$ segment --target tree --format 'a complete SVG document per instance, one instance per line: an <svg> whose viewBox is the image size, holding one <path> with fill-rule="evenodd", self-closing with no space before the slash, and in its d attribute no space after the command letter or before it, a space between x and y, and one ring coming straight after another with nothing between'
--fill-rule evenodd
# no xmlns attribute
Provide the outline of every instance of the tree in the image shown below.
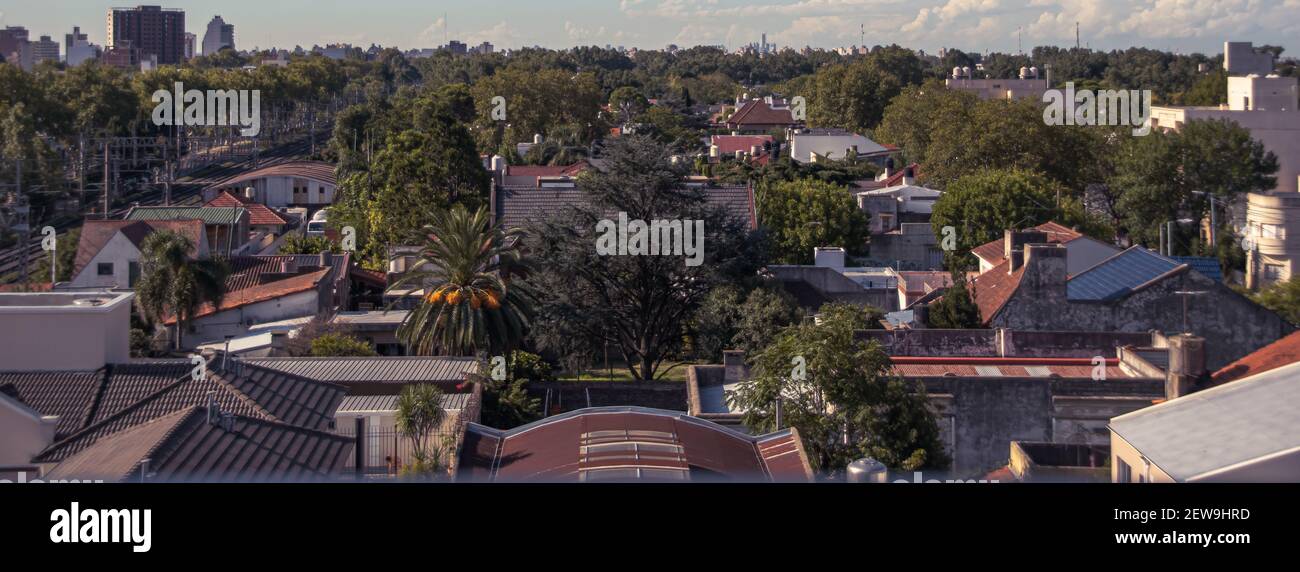
<svg viewBox="0 0 1300 572"><path fill-rule="evenodd" d="M491 362L484 362L481 366L481 371L474 381L483 385L482 421L485 425L501 429L513 428L533 421L541 417L541 400L531 396L527 389L529 383L546 383L556 381L549 364L537 355L517 349L509 355L505 378L497 379Z"/></svg>
<svg viewBox="0 0 1300 572"><path fill-rule="evenodd" d="M278 254L317 254L323 252L339 252L339 245L322 235L304 235L295 233L285 237L278 250Z"/></svg>
<svg viewBox="0 0 1300 572"><path fill-rule="evenodd" d="M431 222L423 228L424 243L417 262L393 284L394 288L409 286L421 288L427 293L418 306L411 310L397 331L397 337L412 352L419 355L470 355L483 351L503 356L519 346L525 334L531 312L532 295L523 282L507 283L508 274L530 270L519 248L520 230L503 231L500 226L492 226L489 210L481 208L472 213L459 204L449 211L435 211L430 214Z"/></svg>
<svg viewBox="0 0 1300 572"><path fill-rule="evenodd" d="M1277 313L1292 324L1300 325L1300 277L1294 277L1289 280L1276 283L1251 296L1255 302Z"/></svg>
<svg viewBox="0 0 1300 572"><path fill-rule="evenodd" d="M645 110L649 105L647 99L635 87L625 86L614 90L610 95L609 100L609 105L611 109L617 111L621 119L625 122L629 121Z"/></svg>
<svg viewBox="0 0 1300 572"><path fill-rule="evenodd" d="M1178 131L1168 132L1157 130L1146 136L1128 138L1119 147L1113 174L1108 183L1117 195L1116 208L1122 229L1133 242L1152 246L1159 243L1162 227L1166 222L1189 218L1198 222L1208 216L1211 196L1221 207L1239 202L1246 193L1267 191L1276 185L1277 157L1251 136L1250 131L1229 120L1189 120ZM1186 252L1190 237L1175 236L1177 251Z"/></svg>
<svg viewBox="0 0 1300 572"><path fill-rule="evenodd" d="M314 357L376 356L377 355L372 346L368 343L346 334L334 332L325 334L312 340L310 346L310 355Z"/></svg>
<svg viewBox="0 0 1300 572"><path fill-rule="evenodd" d="M836 127L862 133L876 127L885 111L885 105L905 87L922 82L923 70L920 61L912 51L895 46L876 49L869 56L845 64L829 66L818 70L811 85L813 91L808 101L809 124L818 127Z"/></svg>
<svg viewBox="0 0 1300 572"><path fill-rule="evenodd" d="M726 395L731 407L745 411L744 423L758 434L775 430L779 399L782 424L797 429L814 469L835 478L853 460L869 456L894 469L912 470L946 467L949 461L941 443L938 426L928 407L927 398L921 385L912 386L892 374L889 357L876 343L859 340L854 333L866 318L863 309L844 305L829 305L823 309L820 324L805 323L783 330L767 349L754 358L751 378Z"/></svg>
<svg viewBox="0 0 1300 572"><path fill-rule="evenodd" d="M229 269L224 261L217 259L193 260L195 246L186 236L170 231L156 231L145 238L141 248L141 274L136 286L137 302L142 313L152 321L161 323L170 318L176 320L175 349L182 349L183 332L187 323L204 302L218 308L224 295L224 282Z"/></svg>
<svg viewBox="0 0 1300 572"><path fill-rule="evenodd" d="M928 305L928 326L932 328L949 329L971 329L983 327L983 323L979 308L973 301L964 272L954 270L952 279L954 283L945 290L941 299Z"/></svg>
<svg viewBox="0 0 1300 572"><path fill-rule="evenodd" d="M792 297L777 285L764 284L752 289L746 294L743 288L730 284L724 284L711 291L702 304L694 319L694 344L697 357L712 362L720 361L723 349L741 349L752 355L764 349L782 328L795 324L803 319L803 312Z"/></svg>
<svg viewBox="0 0 1300 572"><path fill-rule="evenodd" d="M1076 201L1067 198L1059 184L1036 172L1014 169L988 169L964 176L954 181L936 202L932 210L931 223L936 236L945 236L943 229L950 226L955 230L956 252L965 253L974 247L1000 238L1006 229L1022 229L1053 221L1069 226L1082 225L1094 225L1085 229L1087 234L1098 233L1097 224L1084 214L1082 207Z"/></svg>
<svg viewBox="0 0 1300 572"><path fill-rule="evenodd" d="M753 276L762 262L758 242L751 242L746 223L707 201L705 190L682 184L686 166L670 162L671 151L649 137L635 135L619 138L605 147L603 170L584 172L577 183L585 199L548 219L534 222L529 234L529 253L548 263L527 278L541 297L538 318L574 334L593 348L616 347L635 380L654 380L661 364L681 351L685 324L714 285L743 276ZM625 217L630 231L634 222L680 223L680 231L671 235L684 249L665 255L603 254L596 247L598 239L608 241L611 225ZM662 244L671 247L673 239ZM689 224L691 235L684 235Z"/></svg>
<svg viewBox="0 0 1300 572"><path fill-rule="evenodd" d="M410 440L413 446L412 461L402 468L402 475L414 478L433 478L440 470L442 450L441 445L430 442L444 421L446 415L442 405L442 391L432 384L419 383L405 386L399 396L396 405L395 421L397 429Z"/></svg>
<svg viewBox="0 0 1300 572"><path fill-rule="evenodd" d="M842 186L810 179L777 182L759 191L759 219L771 236L773 261L784 264L808 264L812 262L814 247L842 246L851 254L860 254L864 251L870 231L868 215L857 206L852 195Z"/></svg>

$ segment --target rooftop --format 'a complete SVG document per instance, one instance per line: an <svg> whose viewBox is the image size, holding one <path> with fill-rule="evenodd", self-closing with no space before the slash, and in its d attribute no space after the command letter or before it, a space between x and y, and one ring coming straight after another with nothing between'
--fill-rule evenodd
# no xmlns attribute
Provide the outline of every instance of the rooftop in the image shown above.
<svg viewBox="0 0 1300 572"><path fill-rule="evenodd" d="M1300 448L1300 387L1300 364L1291 364L1240 380L1175 399L1111 419L1110 429L1168 475L1183 482L1211 479L1222 470Z"/></svg>
<svg viewBox="0 0 1300 572"><path fill-rule="evenodd" d="M1070 278L1067 283L1067 296L1069 300L1094 301L1109 301L1121 298L1159 279L1187 266L1179 262L1156 253L1140 246L1133 246Z"/></svg>
<svg viewBox="0 0 1300 572"><path fill-rule="evenodd" d="M979 377L1082 378L1091 379L1096 368L1091 358L1017 358L995 357L931 357L893 356L891 360L895 374L906 377L936 377L940 376ZM1118 359L1105 359L1105 379L1121 379L1134 377L1120 367Z"/></svg>
<svg viewBox="0 0 1300 572"><path fill-rule="evenodd" d="M1300 331L1296 331L1274 342L1223 367L1212 375L1212 383L1216 385L1232 381L1272 370L1295 363L1300 361Z"/></svg>
<svg viewBox="0 0 1300 572"><path fill-rule="evenodd" d="M633 407L598 407L579 410L547 418L505 432L470 423L462 446L457 479L472 481L541 481L564 482L730 480L755 481L807 481L813 476L797 432L792 429L755 437L679 412Z"/></svg>
<svg viewBox="0 0 1300 572"><path fill-rule="evenodd" d="M335 166L329 163L316 161L293 161L280 163L237 174L213 184L208 188L216 188L232 186L246 181L273 176L296 177L310 179L332 185L336 185Z"/></svg>
<svg viewBox="0 0 1300 572"><path fill-rule="evenodd" d="M209 225L229 225L238 224L248 210L242 207L190 206L135 206L125 215L124 220L131 221L180 220L198 219Z"/></svg>

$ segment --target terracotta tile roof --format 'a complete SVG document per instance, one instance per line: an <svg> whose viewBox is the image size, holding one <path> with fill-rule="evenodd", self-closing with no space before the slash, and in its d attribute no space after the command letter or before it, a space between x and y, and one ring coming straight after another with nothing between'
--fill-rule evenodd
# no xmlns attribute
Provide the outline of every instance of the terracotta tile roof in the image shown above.
<svg viewBox="0 0 1300 572"><path fill-rule="evenodd" d="M1032 230L1046 233L1048 243L1066 244L1085 235L1054 222L1048 222L1025 230ZM972 249L970 253L992 264L998 264L1004 261L1005 247L1004 238L1000 238Z"/></svg>
<svg viewBox="0 0 1300 572"><path fill-rule="evenodd" d="M254 170L240 173L209 186L208 188L218 188L231 186L246 181L273 176L287 176L305 178L332 185L336 185L335 169L334 165L326 162L312 161L294 161L271 165Z"/></svg>
<svg viewBox="0 0 1300 572"><path fill-rule="evenodd" d="M733 156L736 151L750 152L752 146L757 146L761 151L765 144L773 142L774 138L770 135L713 135L711 139L710 143L719 147L720 153L723 155Z"/></svg>
<svg viewBox="0 0 1300 572"><path fill-rule="evenodd" d="M1025 269L1022 267L1013 272L1009 272L1009 261L1004 260L990 270L975 277L968 282L969 287L973 301L979 308L982 322L987 325L1002 308L1018 288Z"/></svg>
<svg viewBox="0 0 1300 572"><path fill-rule="evenodd" d="M117 233L121 232L139 249L144 239L156 230L167 230L180 233L188 238L197 247L201 243L204 231L204 222L196 219L184 220L84 220L79 240L72 276L77 276Z"/></svg>
<svg viewBox="0 0 1300 572"><path fill-rule="evenodd" d="M909 293L924 293L952 285L952 277L950 273L943 271L898 271L898 285L899 289Z"/></svg>
<svg viewBox="0 0 1300 572"><path fill-rule="evenodd" d="M1222 384L1295 363L1300 361L1300 331L1290 334L1264 347L1233 362L1214 373L1211 381L1213 385Z"/></svg>
<svg viewBox="0 0 1300 572"><path fill-rule="evenodd" d="M206 407L191 406L113 434L57 464L46 476L53 479L102 480L110 482L135 482L141 480L142 461L149 459L147 480L155 482L232 481L296 481L325 479L341 471L354 445L349 438L258 418L236 415L227 421L209 421Z"/></svg>
<svg viewBox="0 0 1300 572"><path fill-rule="evenodd" d="M289 295L316 289L323 280L331 273L331 269L326 268L254 286L231 292L227 292L221 301L220 307L215 307L210 303L203 303L195 313L193 318L203 317L208 315L278 298ZM175 324L175 319L170 317L163 321L167 325Z"/></svg>
<svg viewBox="0 0 1300 572"><path fill-rule="evenodd" d="M10 372L0 373L0 390L19 400L43 415L59 417L55 439L69 435L86 426L93 414L96 400L108 372L102 370L87 372Z"/></svg>
<svg viewBox="0 0 1300 572"><path fill-rule="evenodd" d="M264 283L264 274L279 274L286 263L298 274L320 270L319 254L278 254L271 255L237 256L229 259L230 273L225 284L225 292L233 292L256 287ZM350 266L350 254L330 254L326 261L329 268Z"/></svg>
<svg viewBox="0 0 1300 572"><path fill-rule="evenodd" d="M537 481L560 482L607 481L674 481L722 479L750 481L810 481L812 472L797 432L790 429L757 438L680 412L631 407L600 407L578 410L505 431L469 424L461 451L457 479L467 481Z"/></svg>
<svg viewBox="0 0 1300 572"><path fill-rule="evenodd" d="M919 178L921 175L921 166L917 163L913 163L899 170L883 181L882 188L897 186L902 184L908 169L912 169L913 178ZM895 149L893 145L885 145L886 148Z"/></svg>
<svg viewBox="0 0 1300 572"><path fill-rule="evenodd" d="M726 124L739 126L752 125L796 125L790 109L774 109L763 100L751 100L743 105L726 120Z"/></svg>
<svg viewBox="0 0 1300 572"><path fill-rule="evenodd" d="M88 448L105 437L189 407L205 406L213 399L224 412L294 425L318 431L327 429L346 390L341 386L234 361L225 373L209 367L204 378L195 381L189 374L188 362L184 362L185 371L167 383L157 380L120 390L121 404L134 395L144 395L138 401L106 410L103 414L93 414L93 423L54 443L33 460L38 463L59 462ZM84 389L60 389L65 396L81 393ZM151 367L174 367L177 362L171 361ZM147 390L156 385L158 390L146 394Z"/></svg>
<svg viewBox="0 0 1300 572"><path fill-rule="evenodd" d="M248 210L250 218L249 224L256 226L285 226L287 222L272 210L261 203L246 201L223 190L219 195L204 205L211 207L243 207Z"/></svg>

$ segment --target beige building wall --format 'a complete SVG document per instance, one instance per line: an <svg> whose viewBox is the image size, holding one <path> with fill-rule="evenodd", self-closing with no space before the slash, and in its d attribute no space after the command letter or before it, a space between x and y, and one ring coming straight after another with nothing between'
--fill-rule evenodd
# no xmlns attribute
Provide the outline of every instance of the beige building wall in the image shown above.
<svg viewBox="0 0 1300 572"><path fill-rule="evenodd" d="M1111 431L1111 483L1136 483L1143 482L1166 483L1178 482L1157 466L1146 461L1139 451L1117 434ZM1121 478L1121 468L1128 466L1128 473L1127 478Z"/></svg>
<svg viewBox="0 0 1300 572"><path fill-rule="evenodd" d="M98 369L108 363L127 363L130 359L129 336L131 305L134 293L106 293L17 293L0 295L0 371L89 371ZM93 299L104 300L101 305L89 305L85 302Z"/></svg>

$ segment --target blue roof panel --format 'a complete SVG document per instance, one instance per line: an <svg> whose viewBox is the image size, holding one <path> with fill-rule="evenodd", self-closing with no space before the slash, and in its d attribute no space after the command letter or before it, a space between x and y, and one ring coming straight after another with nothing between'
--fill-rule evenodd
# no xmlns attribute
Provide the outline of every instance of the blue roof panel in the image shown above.
<svg viewBox="0 0 1300 572"><path fill-rule="evenodd" d="M1067 296L1069 300L1088 301L1109 301L1125 296L1134 289L1167 272L1183 264L1141 247L1133 247L1115 255L1092 268L1071 278L1067 283Z"/></svg>
<svg viewBox="0 0 1300 572"><path fill-rule="evenodd" d="M1172 258L1181 263L1187 264L1198 272L1215 281L1222 283L1224 280L1219 262L1216 258L1210 257L1177 256Z"/></svg>

